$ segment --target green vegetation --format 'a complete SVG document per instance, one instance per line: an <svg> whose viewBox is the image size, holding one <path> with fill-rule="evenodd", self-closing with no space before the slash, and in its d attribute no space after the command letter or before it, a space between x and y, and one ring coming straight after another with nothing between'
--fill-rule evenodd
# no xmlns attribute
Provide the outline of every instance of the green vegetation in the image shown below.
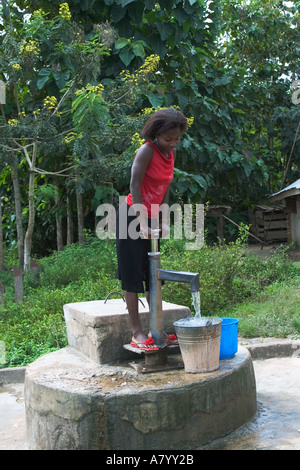
<svg viewBox="0 0 300 470"><path fill-rule="evenodd" d="M190 126L177 148L176 167L171 188L171 202L199 203L231 206L233 220L247 223L247 210L257 204L268 204L268 196L298 178L300 166L298 128L300 108L297 104L299 71L299 2L275 0L175 0L69 0L0 0L0 86L5 88L5 103L0 105L0 199L3 205L1 218L5 241L17 243L19 250L19 266L27 272L31 256L43 257L76 241L82 242L84 229L94 230L96 208L100 203L117 201L119 196L128 193L131 166L144 122L158 107L178 106L189 119ZM226 239L233 228L226 220L224 227ZM210 238L216 242L215 223ZM3 249L0 238L0 265L1 269Z"/></svg>
<svg viewBox="0 0 300 470"><path fill-rule="evenodd" d="M92 0L63 2L59 0L0 0L0 259L0 279L5 287L5 303L0 306L0 341L5 342L7 366L27 364L39 356L66 344L66 334L62 308L65 303L102 299L111 291L121 288L115 278L116 260L114 242L84 237L88 230L94 233L98 205L109 202L117 207L119 196L128 194L131 166L135 152L141 141L139 133L150 114L160 107L177 106L189 119L189 128L178 146L170 202L231 206L231 219L241 225L248 224L247 213L256 204L269 204L268 196L299 178L299 131L300 109L298 99L299 62L299 2L247 0ZM300 320L297 298L298 269L284 251L278 251L268 260L246 255L241 241L223 246L204 246L200 251L187 251L183 240L162 242L162 263L165 268L200 272L202 315L237 316L240 320L240 333L245 336L279 336L299 334ZM163 288L164 300L191 306L190 286L168 282ZM13 264L25 273L25 300L18 304L14 303ZM215 220L209 219L206 224L208 245L217 241ZM227 242L237 239L237 229L224 220L224 235ZM31 258L40 258L40 282L30 271Z"/></svg>
<svg viewBox="0 0 300 470"><path fill-rule="evenodd" d="M201 315L227 316L236 317L240 319L239 333L244 337L300 335L299 283L300 273L297 263L291 262L285 250L278 250L267 260L246 254L245 246L239 242L223 246L205 246L199 251L186 251L184 240L163 240L161 250L163 268L199 272L201 291ZM25 300L17 305L13 298L13 278L10 272L1 272L0 279L7 287L5 296L6 302L0 308L0 341L4 341L6 349L6 362L2 367L25 365L42 355L63 347L67 344L65 324L63 314L63 305L67 303L104 299L109 292L120 289L119 281L115 280L116 258L114 240L104 241L89 237L84 245L73 245L61 252L55 252L50 256L40 260L41 273L39 284L31 274L25 278ZM186 305L192 309L190 289L187 284L167 282L163 288L163 300L171 302Z"/></svg>

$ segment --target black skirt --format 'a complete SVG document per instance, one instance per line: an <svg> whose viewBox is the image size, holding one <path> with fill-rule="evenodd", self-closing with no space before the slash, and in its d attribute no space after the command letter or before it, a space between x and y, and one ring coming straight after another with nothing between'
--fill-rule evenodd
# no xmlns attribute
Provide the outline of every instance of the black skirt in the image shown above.
<svg viewBox="0 0 300 470"><path fill-rule="evenodd" d="M116 276L121 282L122 289L130 292L143 293L149 290L149 269L148 254L151 250L151 241L147 239L143 239L139 236L140 228L136 217L128 214L130 206L124 201L117 212L116 227L116 244L118 265L117 268ZM153 228L153 220L148 219L148 226ZM135 233L134 239L131 235L134 227ZM129 226L131 227L129 235Z"/></svg>

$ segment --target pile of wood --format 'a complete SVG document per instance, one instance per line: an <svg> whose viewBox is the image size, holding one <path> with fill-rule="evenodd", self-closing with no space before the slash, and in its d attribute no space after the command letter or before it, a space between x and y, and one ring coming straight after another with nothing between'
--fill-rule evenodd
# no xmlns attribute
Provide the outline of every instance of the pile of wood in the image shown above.
<svg viewBox="0 0 300 470"><path fill-rule="evenodd" d="M288 238L287 230L288 224L288 218L285 206L279 206L273 207L261 205L256 205L254 210L248 211L249 224L251 224L250 232L263 241L267 243L287 242Z"/></svg>

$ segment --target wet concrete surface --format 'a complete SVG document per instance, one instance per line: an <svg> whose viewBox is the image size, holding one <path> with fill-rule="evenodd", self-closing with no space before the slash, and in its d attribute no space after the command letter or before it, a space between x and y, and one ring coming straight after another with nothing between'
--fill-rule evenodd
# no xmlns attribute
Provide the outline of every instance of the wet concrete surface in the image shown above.
<svg viewBox="0 0 300 470"><path fill-rule="evenodd" d="M300 358L299 353L289 357L276 357L260 360L253 360L256 380L257 391L258 411L255 417L249 422L229 435L205 446L200 447L196 450L300 450ZM24 396L24 385L20 383L15 384L11 383L0 386L0 450L27 450Z"/></svg>
<svg viewBox="0 0 300 470"><path fill-rule="evenodd" d="M24 383L18 383L16 384L6 384L0 387L0 450L27 450L26 437L25 410L24 397Z"/></svg>
<svg viewBox="0 0 300 470"><path fill-rule="evenodd" d="M300 450L300 356L295 357L277 358L253 361L256 379L258 408L256 416L249 422L229 435L203 447L200 449L213 450Z"/></svg>

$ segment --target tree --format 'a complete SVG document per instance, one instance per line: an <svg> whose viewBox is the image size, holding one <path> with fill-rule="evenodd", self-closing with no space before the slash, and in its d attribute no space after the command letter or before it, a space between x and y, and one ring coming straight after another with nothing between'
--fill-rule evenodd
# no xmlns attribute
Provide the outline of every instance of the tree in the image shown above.
<svg viewBox="0 0 300 470"><path fill-rule="evenodd" d="M160 106L177 106L195 121L178 148L173 193L184 202L205 202L230 204L235 208L245 208L256 202L262 202L279 183L283 169L287 167L299 120L298 111L290 101L290 83L299 77L293 50L299 33L298 2L267 1L205 0L84 0L70 0L68 4L55 0L19 0L15 2L1 1L5 20L1 30L2 78L7 83L9 100L5 108L5 138L15 139L9 154L18 164L26 159L24 147L32 164L35 139L37 144L37 161L35 171L35 195L40 185L41 171L46 175L42 182L57 188L55 195L58 207L61 198L76 195L80 216L83 196L96 202L96 195L106 193L98 187L106 183L120 193L128 189L130 169L135 148L132 136L141 129L147 114ZM144 81L139 74L152 58L157 64ZM44 108L44 101L53 97L57 100L51 112ZM287 174L289 179L298 169L298 161L294 158ZM67 184L58 184L69 167ZM27 127L28 142L23 139L22 126ZM22 65L16 60L23 45ZM83 223L79 215L79 232L82 237ZM40 115L32 116L38 109L42 110ZM295 156L299 145L296 138Z"/></svg>
<svg viewBox="0 0 300 470"><path fill-rule="evenodd" d="M139 69L136 76L126 72L106 87L98 83L103 56L108 55L108 45L100 42L99 31L87 37L77 24L70 21L71 17L67 3L62 3L59 14L52 19L40 11L36 11L29 18L24 16L22 28L15 27L11 19L3 35L2 66L2 76L13 93L2 111L1 140L0 145L5 152L4 165L10 164L15 168L11 161L26 161L28 169L28 221L24 244L24 266L25 272L29 269L36 210L35 199L41 190L38 179L47 175L48 180L55 184L42 181L43 187L56 188L53 194L58 205L59 193L58 177L67 178L68 197L73 189L76 195L78 218L78 230L79 242L83 242L83 214L82 195L107 179L108 170L105 155L108 145L109 136L115 135L120 123L117 113L119 110L125 125L128 121L128 114L133 109L143 87L147 87L149 83L146 78L157 66L157 60L151 55ZM58 240L60 239L59 216L56 210ZM133 78L139 82L137 88Z"/></svg>
<svg viewBox="0 0 300 470"><path fill-rule="evenodd" d="M188 115L199 114L201 107L206 114L208 123L213 122L216 102L207 96L206 85L206 71L210 67L215 68L213 48L218 32L220 1L216 0L209 2L194 0L172 2L168 0L152 1L128 0L88 0L83 3L76 1L69 2L71 12L75 20L79 20L88 34L96 27L103 41L107 37L113 40L114 45L109 56L104 59L99 81L106 85L117 78L125 66L131 74L140 67L147 56L154 54L160 57L159 72L144 90L136 107L136 114L146 107L171 106L178 106ZM215 146L202 148L198 143L202 137L197 130L200 128L195 126L193 136L183 142L178 161L179 165L184 166L195 188L193 197L202 198L213 181L209 176L203 175L201 178L197 175L201 166L201 152L207 154L215 151ZM57 10L59 2L33 1L18 1L19 6L33 9L40 5L46 11ZM180 183L182 177L174 180L180 190L182 190ZM107 147L108 154L116 152L114 147ZM183 191L185 197L191 197L191 193ZM189 169L187 162L194 162ZM127 114L133 114L132 106ZM225 122L226 130L229 122ZM130 142L130 135L126 142ZM114 144L118 146L116 139Z"/></svg>
<svg viewBox="0 0 300 470"><path fill-rule="evenodd" d="M139 107L177 105L190 116L194 116L195 124L179 149L177 163L179 172L175 176L174 186L184 199L201 200L205 198L211 201L247 205L253 200L264 199L278 181L278 177L287 161L286 149L281 146L281 142L288 142L290 148L298 123L286 127L281 135L282 111L290 98L289 89L292 79L297 77L297 62L295 58L295 46L299 35L298 2L283 2L279 0L258 1L216 0L212 1L196 0L177 1L163 0L87 0L83 2L73 0L69 3L74 19L79 20L88 34L95 27L101 29L102 36L114 37L111 54L104 59L100 80L109 80L116 78L125 66L132 72L138 68L146 56L152 52L160 57L159 72L146 90ZM59 1L40 0L33 2L29 0L19 0L18 4L32 10L39 6L49 11L59 9ZM278 103L278 115L273 104ZM291 108L289 103L284 114ZM281 159L282 151L286 156Z"/></svg>
<svg viewBox="0 0 300 470"><path fill-rule="evenodd" d="M14 178L17 182L17 158L26 160L28 167L28 222L24 242L24 268L25 272L29 269L35 218L36 178L42 174L61 176L70 173L75 165L64 166L65 162L58 162L52 155L48 159L46 148L50 146L52 151L61 153L62 139L71 129L72 123L70 110L65 111L65 117L61 113L61 109L78 87L90 80L95 79L99 73L101 57L106 53L104 46L98 42L98 34L87 40L78 27L70 23L70 14L67 4L61 4L59 15L50 20L37 10L29 20L24 16L22 28L15 27L12 16L7 17L6 33L1 37L2 46L1 57L1 76L10 92L8 103L2 108L1 141L0 145L6 159L2 164L11 164ZM15 191L16 205L20 205L20 198ZM52 91L52 95L47 95L47 90ZM61 169L55 168L58 163ZM8 6L4 2L3 7Z"/></svg>
<svg viewBox="0 0 300 470"><path fill-rule="evenodd" d="M224 31L220 59L227 66L243 72L244 79L240 91L243 97L242 109L247 117L241 130L241 136L254 158L257 154L262 160L268 172L269 185L265 185L265 192L261 196L278 190L288 162L300 117L300 109L294 106L291 99L291 85L299 76L299 64L297 58L297 45L299 41L299 2L284 2L277 0L270 0L263 2L256 0L250 2L229 0L223 0ZM295 175L290 174L291 181L296 177L299 170L299 143L295 148L293 159Z"/></svg>

